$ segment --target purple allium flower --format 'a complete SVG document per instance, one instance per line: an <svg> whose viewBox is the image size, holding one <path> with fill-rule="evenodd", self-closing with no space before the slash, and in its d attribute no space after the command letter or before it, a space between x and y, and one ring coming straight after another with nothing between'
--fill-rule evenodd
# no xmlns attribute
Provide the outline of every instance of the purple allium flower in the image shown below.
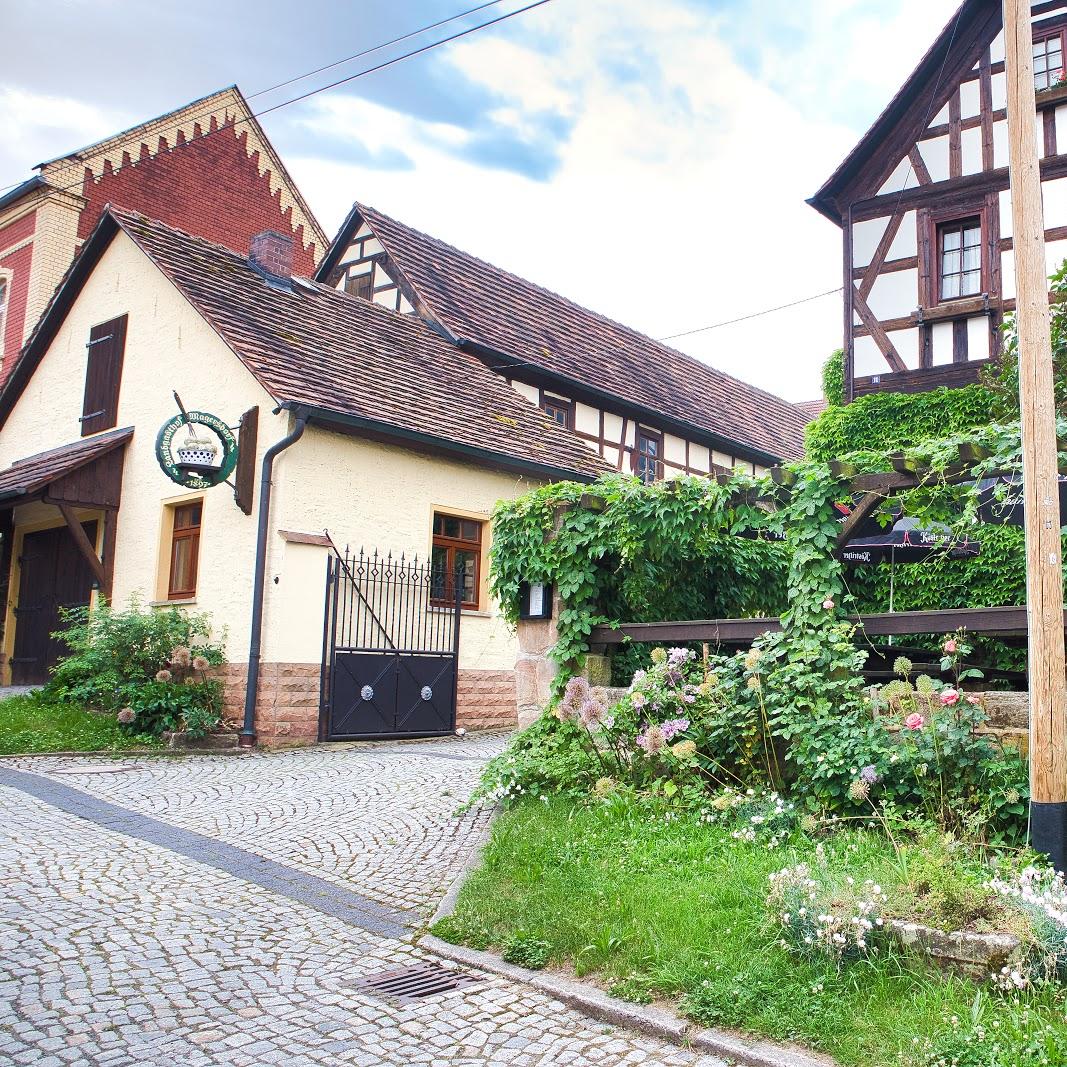
<svg viewBox="0 0 1067 1067"><path fill-rule="evenodd" d="M859 778L863 781L870 785L874 784L878 781L880 777L874 765L867 765L862 768L859 773Z"/></svg>
<svg viewBox="0 0 1067 1067"><path fill-rule="evenodd" d="M581 706L579 713L579 718L582 724L588 728L590 728L598 724L602 721L605 710L604 706L597 700L591 698L584 701Z"/></svg>
<svg viewBox="0 0 1067 1067"><path fill-rule="evenodd" d="M664 748L667 740L661 727L653 725L637 736L636 743L648 756L656 755Z"/></svg>
<svg viewBox="0 0 1067 1067"><path fill-rule="evenodd" d="M136 714L134 710L129 707L125 707L118 712L116 716L118 722L125 725L133 722Z"/></svg>
<svg viewBox="0 0 1067 1067"><path fill-rule="evenodd" d="M659 728L665 740L669 741L676 735L685 731L690 725L690 721L684 717L668 720L661 724Z"/></svg>
<svg viewBox="0 0 1067 1067"><path fill-rule="evenodd" d="M590 691L587 680L582 676L574 676L566 684L563 700L570 710L576 713L580 710L581 706L590 696Z"/></svg>
<svg viewBox="0 0 1067 1067"><path fill-rule="evenodd" d="M696 697L691 694L685 694L682 699L686 704L691 704L696 702Z"/></svg>

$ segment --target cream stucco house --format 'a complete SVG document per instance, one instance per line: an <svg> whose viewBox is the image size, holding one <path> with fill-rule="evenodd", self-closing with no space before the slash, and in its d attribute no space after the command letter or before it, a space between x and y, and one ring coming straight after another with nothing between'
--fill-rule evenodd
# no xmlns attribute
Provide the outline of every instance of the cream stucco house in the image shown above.
<svg viewBox="0 0 1067 1067"><path fill-rule="evenodd" d="M85 603L102 594L121 604L135 593L154 605L185 604L227 629L228 705L250 742L429 732L509 724L515 721L515 640L488 594L489 515L495 502L557 478L592 480L604 471L628 469L647 479L741 462L757 467L798 453L804 412L552 295L362 208L349 217L317 282L291 276L291 239L271 232L255 237L248 257L132 213L107 209L26 345L0 397L0 582L7 582L2 652L5 681L40 682L59 650L49 638L60 604ZM392 555L385 571L359 570L359 550ZM541 344L501 358L536 327ZM237 463L226 483L214 474L220 457ZM480 341L479 305L494 312ZM371 283L350 281L370 269Z"/></svg>

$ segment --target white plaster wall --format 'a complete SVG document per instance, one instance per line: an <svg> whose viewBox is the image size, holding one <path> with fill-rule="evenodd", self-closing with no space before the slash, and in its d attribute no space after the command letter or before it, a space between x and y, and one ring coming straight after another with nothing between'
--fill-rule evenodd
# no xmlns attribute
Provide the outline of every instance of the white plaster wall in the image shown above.
<svg viewBox="0 0 1067 1067"><path fill-rule="evenodd" d="M524 382L518 381L512 381L512 388L526 399L535 405L539 404L539 392L537 388Z"/></svg>
<svg viewBox="0 0 1067 1067"><path fill-rule="evenodd" d="M929 171L933 182L947 180L949 176L949 139L947 135L920 142L918 146L922 157Z"/></svg>
<svg viewBox="0 0 1067 1067"><path fill-rule="evenodd" d="M876 249L884 234L889 220L888 216L858 222L853 224L853 266L857 268L866 267L870 263Z"/></svg>
<svg viewBox="0 0 1067 1067"><path fill-rule="evenodd" d="M1011 237L1013 234L1013 219L1010 192L1010 190L1002 190L999 194L1000 234L1002 238Z"/></svg>
<svg viewBox="0 0 1067 1067"><path fill-rule="evenodd" d="M978 80L970 80L960 83L960 103L961 107L960 116L964 119L976 116L980 114L980 84Z"/></svg>
<svg viewBox="0 0 1067 1067"><path fill-rule="evenodd" d="M673 463L684 466L686 459L686 451L685 440L671 434L665 434L663 440L664 459Z"/></svg>
<svg viewBox="0 0 1067 1067"><path fill-rule="evenodd" d="M734 457L728 454L713 450L711 454L714 465L724 468L728 470L732 469L734 465Z"/></svg>
<svg viewBox="0 0 1067 1067"><path fill-rule="evenodd" d="M990 47L990 58L992 63L996 63L1004 61L1005 57L1005 44L1003 31L1000 31L994 39Z"/></svg>
<svg viewBox="0 0 1067 1067"><path fill-rule="evenodd" d="M907 368L913 370L919 368L919 332L917 328L911 328L892 332L890 337L899 355Z"/></svg>
<svg viewBox="0 0 1067 1067"><path fill-rule="evenodd" d="M1001 120L993 123L992 127L994 156L994 168L1006 167L1008 163L1008 133L1006 120Z"/></svg>
<svg viewBox="0 0 1067 1067"><path fill-rule="evenodd" d="M853 347L854 369L854 376L859 377L889 373L890 369L886 361L872 338L868 336L854 337Z"/></svg>
<svg viewBox="0 0 1067 1067"><path fill-rule="evenodd" d="M935 367L949 364L953 362L953 324L949 322L940 322L934 324L931 331L932 337L932 362Z"/></svg>
<svg viewBox="0 0 1067 1067"><path fill-rule="evenodd" d="M1044 181L1041 186L1044 223L1045 229L1061 226L1067 224L1067 177Z"/></svg>
<svg viewBox="0 0 1067 1067"><path fill-rule="evenodd" d="M891 244L886 258L890 260L910 257L917 255L917 217L915 209L904 213L898 231Z"/></svg>
<svg viewBox="0 0 1067 1067"><path fill-rule="evenodd" d="M277 460L272 528L320 534L326 528L337 545L427 558L431 552L433 511L443 511L488 520L497 500L517 497L540 483L512 474L309 427L301 441ZM266 661L315 662L320 658L322 633L323 580L309 571L303 546L294 547L273 536L269 555L265 607L269 624L263 649ZM460 664L463 669L512 669L517 651L515 639L487 592L490 525L483 529L481 613L463 613Z"/></svg>
<svg viewBox="0 0 1067 1067"><path fill-rule="evenodd" d="M1055 108L1055 122L1057 143L1057 147L1062 146L1067 146L1067 106L1062 105ZM1038 143L1043 145L1043 140Z"/></svg>
<svg viewBox="0 0 1067 1067"><path fill-rule="evenodd" d="M1061 240L1059 241L1051 241L1046 243L1046 261L1047 273L1050 275L1060 267L1067 256L1067 241Z"/></svg>
<svg viewBox="0 0 1067 1067"><path fill-rule="evenodd" d="M991 95L992 109L995 111L1006 109L1007 96L1006 83L1006 76L1004 72L998 72L991 75Z"/></svg>
<svg viewBox="0 0 1067 1067"><path fill-rule="evenodd" d="M910 189L918 186L918 180L915 174L909 158L905 156L898 164L879 190L879 194L897 192L904 188Z"/></svg>
<svg viewBox="0 0 1067 1067"><path fill-rule="evenodd" d="M619 457L619 449L613 446L605 445L603 458L607 464L614 468L618 469Z"/></svg>
<svg viewBox="0 0 1067 1067"><path fill-rule="evenodd" d="M129 315L118 411L117 427L136 427L125 454L121 507L118 514L113 601L123 605L135 591L147 602L156 598L163 503L194 496L165 477L155 458L155 437L161 425L177 413L171 390L178 390L188 410L207 410L235 424L244 410L260 406L258 463L264 449L285 433L285 419L271 415L273 400L126 235L119 233L91 276L0 433L0 467L31 454L79 440L89 328L123 314ZM247 660L250 584L257 520L236 508L230 488L221 486L205 491L195 611L210 613L218 628L228 627L227 653L232 662Z"/></svg>
<svg viewBox="0 0 1067 1067"><path fill-rule="evenodd" d="M934 127L947 124L950 118L950 107L947 102L936 114L930 122L930 126Z"/></svg>
<svg viewBox="0 0 1067 1067"><path fill-rule="evenodd" d="M878 276L868 296L867 303L874 315L880 320L906 317L918 306L918 269L910 269L882 274Z"/></svg>
<svg viewBox="0 0 1067 1067"><path fill-rule="evenodd" d="M598 409L580 402L575 404L575 429L596 436L600 434L600 413Z"/></svg>
<svg viewBox="0 0 1067 1067"><path fill-rule="evenodd" d="M968 360L974 360L987 359L990 354L990 333L988 317L983 315L967 319L968 337Z"/></svg>
<svg viewBox="0 0 1067 1067"><path fill-rule="evenodd" d="M1001 253L1001 287L1003 299L1013 299L1016 295L1016 279L1014 253L1012 249Z"/></svg>
<svg viewBox="0 0 1067 1067"><path fill-rule="evenodd" d="M982 147L982 130L978 127L961 130L961 169L964 175L982 172L983 168Z"/></svg>
<svg viewBox="0 0 1067 1067"><path fill-rule="evenodd" d="M706 473L710 472L710 453L707 446L694 443L690 443L690 466L693 471L700 473Z"/></svg>
<svg viewBox="0 0 1067 1067"><path fill-rule="evenodd" d="M621 438L623 421L621 416L609 412L605 412L604 423L604 431L605 441L610 442L619 442Z"/></svg>

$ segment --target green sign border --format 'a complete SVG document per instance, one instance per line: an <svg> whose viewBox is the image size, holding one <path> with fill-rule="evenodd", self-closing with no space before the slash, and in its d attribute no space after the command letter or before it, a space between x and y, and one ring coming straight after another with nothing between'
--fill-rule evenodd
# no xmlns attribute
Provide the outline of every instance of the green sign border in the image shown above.
<svg viewBox="0 0 1067 1067"><path fill-rule="evenodd" d="M224 482L234 471L238 457L238 443L230 427L219 417L206 412L190 411L187 418L179 413L160 427L156 442L156 456L161 468L170 480L188 489L207 489ZM216 432L222 441L223 449L222 461L217 471L209 476L181 472L174 461L171 447L178 430L187 423L206 426Z"/></svg>

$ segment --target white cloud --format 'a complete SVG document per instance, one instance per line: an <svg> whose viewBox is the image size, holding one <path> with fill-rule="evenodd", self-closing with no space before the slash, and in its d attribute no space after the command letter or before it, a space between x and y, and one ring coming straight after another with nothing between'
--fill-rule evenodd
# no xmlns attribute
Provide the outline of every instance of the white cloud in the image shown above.
<svg viewBox="0 0 1067 1067"><path fill-rule="evenodd" d="M855 141L855 132L833 122L810 119L789 98L744 71L715 31L716 20L673 0L650 7L636 0L583 0L582 5L549 5L536 23L536 44L473 36L447 54L459 73L483 83L502 99L498 119L523 131L526 115L551 104L569 113L574 123L551 181L542 184L506 171L485 169L455 157L437 134L411 118L362 101L317 101L315 120L338 136L345 127L370 145L401 148L417 165L405 173L362 170L311 159L290 160L295 175L330 227L339 221L353 199L362 199L416 226L657 337L780 305L841 284L840 232L804 204ZM677 341L678 346L732 373L795 400L818 396L820 362L841 341L841 299L831 297L785 312ZM639 43L648 76L621 82L603 57L626 51L627 42Z"/></svg>

